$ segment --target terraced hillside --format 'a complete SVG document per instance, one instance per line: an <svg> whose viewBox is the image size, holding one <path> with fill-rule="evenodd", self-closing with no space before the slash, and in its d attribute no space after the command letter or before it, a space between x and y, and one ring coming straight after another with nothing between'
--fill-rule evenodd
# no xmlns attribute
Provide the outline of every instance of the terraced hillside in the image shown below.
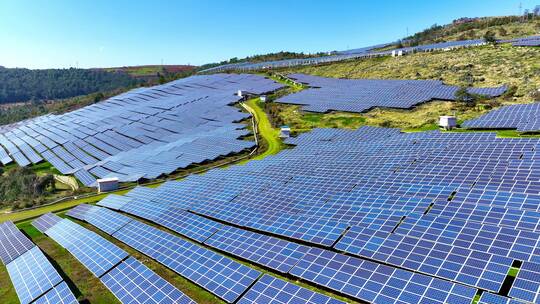
<svg viewBox="0 0 540 304"><path fill-rule="evenodd" d="M492 108L504 104L529 103L533 101L540 82L540 48L519 48L506 44L495 46L489 45L481 47L458 49L446 52L418 53L400 57L390 57L376 58L317 66L296 67L279 72L284 74L301 73L327 77L346 78L414 79L433 79L442 80L445 84L463 86L496 86L504 84L511 86L508 94L491 102L486 106L466 107L458 103L436 101L419 106L412 110L376 109L364 114L350 114L336 113L330 114L338 120L346 116L356 121L346 126L353 128L363 124L409 129L422 128L433 128L438 116L456 113L460 120L476 117ZM303 113L294 106L282 106L279 112L280 120L298 129L303 129L321 126L334 126L339 124L324 115Z"/></svg>

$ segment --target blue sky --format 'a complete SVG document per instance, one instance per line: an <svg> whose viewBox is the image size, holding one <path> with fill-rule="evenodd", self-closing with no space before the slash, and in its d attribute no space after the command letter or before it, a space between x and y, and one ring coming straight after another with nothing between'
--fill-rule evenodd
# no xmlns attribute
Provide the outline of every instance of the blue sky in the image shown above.
<svg viewBox="0 0 540 304"><path fill-rule="evenodd" d="M405 36L407 28L411 34L435 23L443 24L463 16L485 16L517 14L520 1L525 9L534 7L540 0L460 0L356 1L336 0L332 1L278 0L273 1L251 0L212 1L208 0L161 1L45 0L0 0L0 65L9 67L47 68L76 67L101 67L154 64L200 64L225 60L230 58L285 50L301 52L314 52L354 48L396 40Z"/></svg>

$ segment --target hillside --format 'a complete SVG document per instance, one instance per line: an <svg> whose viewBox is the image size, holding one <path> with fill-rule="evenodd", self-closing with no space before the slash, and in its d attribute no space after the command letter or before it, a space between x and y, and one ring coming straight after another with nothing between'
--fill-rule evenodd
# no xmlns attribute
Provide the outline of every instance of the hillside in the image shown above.
<svg viewBox="0 0 540 304"><path fill-rule="evenodd" d="M125 73L112 73L98 70L78 69L73 68L67 69L57 69L35 70L16 68L0 68L0 104L33 101L39 101L66 98L102 91L109 91L124 87L131 87L142 82L134 78Z"/></svg>
<svg viewBox="0 0 540 304"><path fill-rule="evenodd" d="M319 126L343 126L331 118L349 121L348 127L355 128L362 124L398 127L406 129L434 128L437 116L456 113L460 120L468 119L479 115L494 107L504 104L532 102L540 83L540 64L536 58L540 58L540 48L519 48L506 44L501 45L459 49L446 52L418 53L400 57L386 57L336 63L327 65L298 67L280 71L284 74L293 73L302 73L328 77L345 78L417 79L438 79L450 85L467 86L495 86L506 84L511 87L511 98L507 95L490 102L486 107L467 108L457 103L437 101L419 106L412 110L376 109L364 114L335 113L330 115L303 113L294 106L281 106L279 121L300 129L308 129Z"/></svg>
<svg viewBox="0 0 540 304"><path fill-rule="evenodd" d="M127 74L134 78L150 82L158 80L162 77L166 79L174 79L191 75L197 67L189 65L143 65L139 66L135 66L115 67L99 69L97 70L103 70L109 72L119 72Z"/></svg>
<svg viewBox="0 0 540 304"><path fill-rule="evenodd" d="M513 16L493 17L471 18L460 18L449 24L445 25L439 25L435 24L429 28L402 39L401 42L404 46L415 46L421 44L427 44L451 41L478 39L484 38L487 32L491 32L496 39L510 39L534 35L540 33L540 16L531 14L527 16Z"/></svg>

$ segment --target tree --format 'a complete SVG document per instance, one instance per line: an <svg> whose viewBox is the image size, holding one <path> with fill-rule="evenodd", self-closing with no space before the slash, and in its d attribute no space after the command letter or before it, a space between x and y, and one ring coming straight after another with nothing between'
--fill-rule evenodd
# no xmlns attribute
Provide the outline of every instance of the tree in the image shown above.
<svg viewBox="0 0 540 304"><path fill-rule="evenodd" d="M455 92L454 96L456 100L456 101L461 102L469 106L474 106L476 102L476 96L470 93L469 92L466 87L461 87Z"/></svg>
<svg viewBox="0 0 540 304"><path fill-rule="evenodd" d="M503 37L507 35L507 32L505 28L504 27L500 27L498 31L499 31L499 36Z"/></svg>
<svg viewBox="0 0 540 304"><path fill-rule="evenodd" d="M488 30L484 35L484 37L483 37L487 44L488 43L495 44L497 41L493 32Z"/></svg>
<svg viewBox="0 0 540 304"><path fill-rule="evenodd" d="M536 16L540 16L540 5L537 5L533 10L533 15Z"/></svg>

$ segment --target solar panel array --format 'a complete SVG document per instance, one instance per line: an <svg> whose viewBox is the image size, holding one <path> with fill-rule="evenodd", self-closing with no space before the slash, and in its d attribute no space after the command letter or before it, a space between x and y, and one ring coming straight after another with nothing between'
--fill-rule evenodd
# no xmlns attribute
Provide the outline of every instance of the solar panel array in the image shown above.
<svg viewBox="0 0 540 304"><path fill-rule="evenodd" d="M177 217L177 228L187 215L198 217L200 224L173 229L201 243L279 273L285 273L363 301L385 303L390 297L409 304L423 301L469 303L478 290L510 300L530 301L539 295L540 276L527 274L540 262L540 187L535 169L539 166L538 147L540 140L536 138L498 138L491 132L465 133L430 132L403 133L395 129L363 127L357 130L317 129L286 140L295 147L264 159L222 170L212 170L203 175L192 175L182 181L170 181L156 188L138 188L127 194L121 204L113 205L117 210L138 216L163 226ZM508 297L500 293L511 268L518 262L524 263ZM155 233L141 230L131 240L135 246L151 246ZM349 273L359 268L363 269L361 278ZM160 254L147 247L148 254ZM153 235L141 241L140 235Z"/></svg>
<svg viewBox="0 0 540 304"><path fill-rule="evenodd" d="M10 220L6 222L0 223L0 259L5 266L35 246Z"/></svg>
<svg viewBox="0 0 540 304"><path fill-rule="evenodd" d="M376 50L389 45L392 43L376 45L369 47L339 52L338 54L318 57L270 61L254 63L249 62L245 62L223 65L211 68L201 71L201 73L211 73L233 71L251 71L269 69L283 68L308 65L313 65L336 62L354 59L370 58L375 57L389 56L400 51L403 54L419 52L427 52L441 50L448 50L458 48L478 46L485 45L485 41L482 39L472 40L453 41L402 48L397 48L381 51Z"/></svg>
<svg viewBox="0 0 540 304"><path fill-rule="evenodd" d="M338 52L337 54L317 57L259 62L255 63L249 62L245 62L221 65L201 71L200 73L212 73L234 71L252 71L270 69L286 68L297 66L314 65L344 61L349 60L388 56L395 55L401 52L402 55L419 52L443 51L459 48L481 46L486 44L485 39L474 39L472 40L466 40L442 42L401 48L393 48L381 51L379 49L390 46L396 43L388 43ZM513 46L540 46L540 36L530 36L521 38L502 40L498 40L497 43L512 43Z"/></svg>
<svg viewBox="0 0 540 304"><path fill-rule="evenodd" d="M332 110L351 112L363 112L375 107L400 108L410 108L421 103L433 100L455 100L455 94L459 88L455 86L444 85L440 80L394 80L372 79L345 79L329 78L300 74L290 74L289 77L299 82L307 84L310 88L302 91L284 96L276 100L275 102L301 105L303 110L314 112L326 112ZM493 88L468 88L469 93L481 94L490 97L497 97L506 91L506 86Z"/></svg>
<svg viewBox="0 0 540 304"><path fill-rule="evenodd" d="M135 220L115 232L112 236L148 256L219 297L230 304L246 291L259 276L260 272L232 260L174 235Z"/></svg>
<svg viewBox="0 0 540 304"><path fill-rule="evenodd" d="M154 303L158 304L167 303L195 304L196 303L173 286L141 263L133 257L129 258L113 269L102 277L103 282L115 295L119 295L119 300L123 303L143 303L147 304Z"/></svg>
<svg viewBox="0 0 540 304"><path fill-rule="evenodd" d="M237 303L242 304L248 304L252 303L257 304L265 303L272 304L301 303L326 304L337 304L346 303L327 296L296 285L268 275L264 275Z"/></svg>
<svg viewBox="0 0 540 304"><path fill-rule="evenodd" d="M66 304L78 303L70 290L69 290L56 270L41 250L16 227L12 222L8 221L0 224L0 256L4 265L5 265L19 299L21 303L25 304L33 302L38 303L46 303L58 289L63 289L60 295Z"/></svg>
<svg viewBox="0 0 540 304"><path fill-rule="evenodd" d="M530 104L521 104L504 106L498 109L493 110L477 118L466 121L461 125L464 127L474 129L516 129L523 132L540 130L540 103L534 103Z"/></svg>
<svg viewBox="0 0 540 304"><path fill-rule="evenodd" d="M278 90L282 85L258 75L231 75L219 74L208 76L195 76L148 88L138 88L98 103L62 115L47 115L0 127L0 160L4 165L14 161L23 166L46 160L64 174L73 174L86 186L95 186L96 178L117 177L122 181L135 181L141 178L151 179L187 166L254 147L255 142L238 139L249 132L239 121L250 116L232 105L243 98L235 95L238 89L255 95Z"/></svg>
<svg viewBox="0 0 540 304"><path fill-rule="evenodd" d="M530 37L525 37L513 39L499 41L501 42L510 43L514 46L522 47L535 46L540 46L540 36L528 36Z"/></svg>
<svg viewBox="0 0 540 304"><path fill-rule="evenodd" d="M55 215L49 214L42 218L37 219L32 223L43 229L43 222L56 222L44 230L46 234L67 250L90 271L123 303L196 303L179 290L141 263L129 255L123 250L99 235L67 219L61 219ZM108 229L119 228L117 221L125 218L130 219L107 209L88 205L80 205L69 211L70 215L82 220L97 222L101 229L112 231ZM46 303L59 303L54 301L60 298L65 298L65 291L57 290L48 296Z"/></svg>

